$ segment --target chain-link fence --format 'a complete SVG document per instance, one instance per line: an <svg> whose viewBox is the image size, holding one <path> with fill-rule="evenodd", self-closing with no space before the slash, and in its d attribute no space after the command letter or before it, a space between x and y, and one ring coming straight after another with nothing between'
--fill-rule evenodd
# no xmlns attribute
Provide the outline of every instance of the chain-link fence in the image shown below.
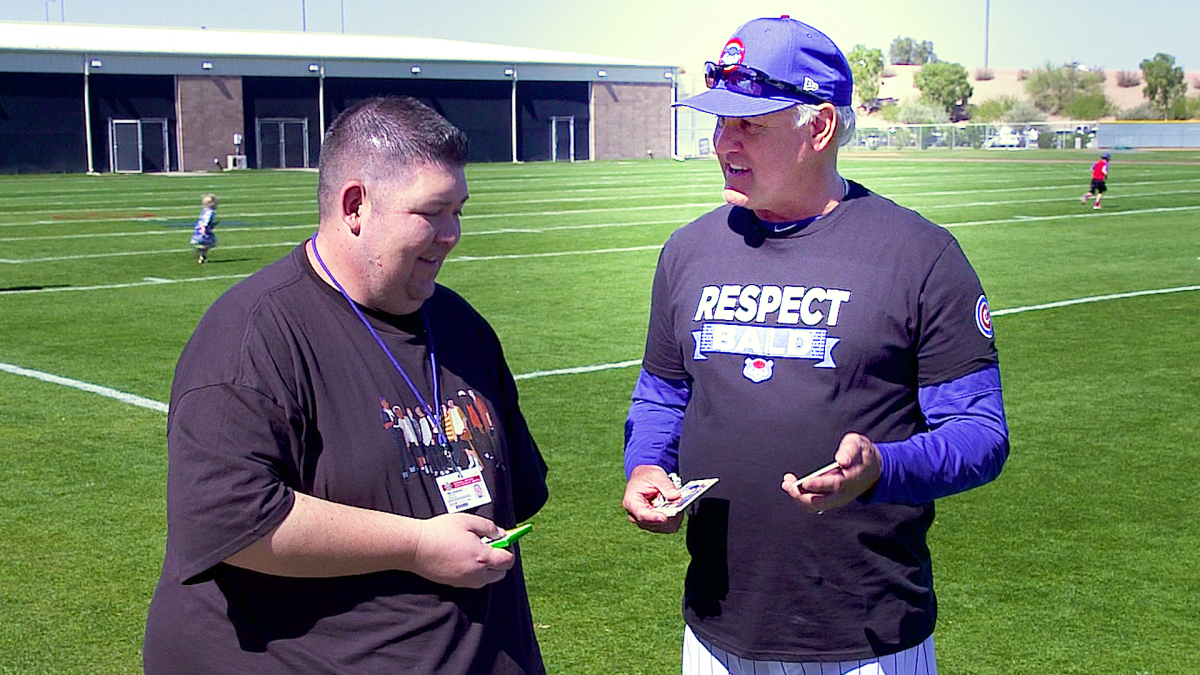
<svg viewBox="0 0 1200 675"><path fill-rule="evenodd" d="M1077 122L1039 123L1023 125L972 123L916 125L900 124L858 127L853 138L842 148L847 151L872 151L982 149L1010 150L1031 149L1097 149L1097 122ZM676 150L681 157L701 157L713 154L712 137L715 126L715 117L684 108L678 108Z"/></svg>
<svg viewBox="0 0 1200 675"><path fill-rule="evenodd" d="M1086 149L1095 147L1097 123L1076 121L1061 123L1038 123L1019 125L987 123L970 123L915 125L899 124L884 126L859 126L853 139L843 149L869 151L910 149L917 150L944 149L1001 149L1005 150L1028 149Z"/></svg>

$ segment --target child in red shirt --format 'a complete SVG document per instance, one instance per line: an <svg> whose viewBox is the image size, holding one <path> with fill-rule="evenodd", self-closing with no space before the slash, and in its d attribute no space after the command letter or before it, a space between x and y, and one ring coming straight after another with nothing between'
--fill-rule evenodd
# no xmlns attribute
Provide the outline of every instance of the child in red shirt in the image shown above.
<svg viewBox="0 0 1200 675"><path fill-rule="evenodd" d="M1092 168L1092 175L1091 186L1087 193L1081 198L1081 203L1086 204L1087 200L1095 196L1095 201L1093 207L1094 211L1102 209L1100 204L1103 193L1107 191L1106 180L1108 173L1110 154L1106 152L1101 155L1101 159L1094 164Z"/></svg>

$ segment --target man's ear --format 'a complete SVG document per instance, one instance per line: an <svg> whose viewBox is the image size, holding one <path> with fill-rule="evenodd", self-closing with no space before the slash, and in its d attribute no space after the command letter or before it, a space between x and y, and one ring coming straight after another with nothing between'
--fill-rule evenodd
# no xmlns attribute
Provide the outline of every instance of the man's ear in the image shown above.
<svg viewBox="0 0 1200 675"><path fill-rule="evenodd" d="M365 187L360 181L350 180L343 184L339 197L339 219L348 226L352 234L358 235L361 229L361 221L365 198Z"/></svg>
<svg viewBox="0 0 1200 675"><path fill-rule="evenodd" d="M816 117L810 122L812 126L813 144L814 149L818 151L824 151L835 146L835 141L839 122L834 105L827 103L823 103L818 107Z"/></svg>

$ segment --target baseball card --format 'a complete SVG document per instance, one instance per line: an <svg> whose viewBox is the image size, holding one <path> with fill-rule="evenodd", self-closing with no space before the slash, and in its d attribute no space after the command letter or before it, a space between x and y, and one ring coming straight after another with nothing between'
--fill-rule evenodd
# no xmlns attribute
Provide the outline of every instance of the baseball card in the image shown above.
<svg viewBox="0 0 1200 675"><path fill-rule="evenodd" d="M677 515L693 503L706 491L718 482L719 478L695 479L680 488L681 496L677 500L667 501L660 495L654 506L655 509L669 516Z"/></svg>
<svg viewBox="0 0 1200 675"><path fill-rule="evenodd" d="M833 462L825 466L814 471L799 479L796 483L802 483L807 480L827 473L839 468L840 466L837 462Z"/></svg>

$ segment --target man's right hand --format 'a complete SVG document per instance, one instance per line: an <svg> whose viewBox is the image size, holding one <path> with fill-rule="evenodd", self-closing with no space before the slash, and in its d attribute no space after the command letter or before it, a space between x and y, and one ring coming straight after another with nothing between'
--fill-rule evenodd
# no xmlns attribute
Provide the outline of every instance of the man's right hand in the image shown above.
<svg viewBox="0 0 1200 675"><path fill-rule="evenodd" d="M515 563L515 555L510 551L483 543L483 538L502 536L504 531L486 518L464 513L440 515L422 522L413 557L413 572L435 582L458 587L479 588L501 580Z"/></svg>
<svg viewBox="0 0 1200 675"><path fill-rule="evenodd" d="M623 506L629 515L629 520L645 530L665 534L676 532L680 527L683 517L682 513L670 517L652 507L654 502L661 494L667 500L680 498L680 493L663 468L655 465L639 465L632 471L624 493Z"/></svg>

